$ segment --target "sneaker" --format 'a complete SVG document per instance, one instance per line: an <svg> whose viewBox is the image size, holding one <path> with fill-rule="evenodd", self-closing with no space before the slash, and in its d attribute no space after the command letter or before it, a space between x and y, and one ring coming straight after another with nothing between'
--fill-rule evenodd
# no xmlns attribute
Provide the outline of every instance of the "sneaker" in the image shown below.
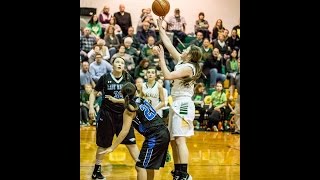
<svg viewBox="0 0 320 180"><path fill-rule="evenodd" d="M214 132L218 132L218 129L214 124L213 128Z"/></svg>
<svg viewBox="0 0 320 180"><path fill-rule="evenodd" d="M101 165L95 165L94 171L92 175L92 179L96 179L103 180L106 178L101 174Z"/></svg>
<svg viewBox="0 0 320 180"><path fill-rule="evenodd" d="M192 180L192 176L186 172L178 171L172 171L171 173L175 172L174 173L174 179L172 180Z"/></svg>
<svg viewBox="0 0 320 180"><path fill-rule="evenodd" d="M179 180L180 175L179 177L179 171L172 170L171 173L172 177L173 175L173 180Z"/></svg>

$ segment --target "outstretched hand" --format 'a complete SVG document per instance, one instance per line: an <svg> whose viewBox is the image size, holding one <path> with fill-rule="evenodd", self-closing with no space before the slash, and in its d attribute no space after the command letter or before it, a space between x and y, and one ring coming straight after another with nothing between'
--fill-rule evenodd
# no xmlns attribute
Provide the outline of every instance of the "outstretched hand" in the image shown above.
<svg viewBox="0 0 320 180"><path fill-rule="evenodd" d="M164 57L164 49L162 45L160 43L159 46L154 47L156 50L158 54L160 62L161 60L162 62L165 58Z"/></svg>

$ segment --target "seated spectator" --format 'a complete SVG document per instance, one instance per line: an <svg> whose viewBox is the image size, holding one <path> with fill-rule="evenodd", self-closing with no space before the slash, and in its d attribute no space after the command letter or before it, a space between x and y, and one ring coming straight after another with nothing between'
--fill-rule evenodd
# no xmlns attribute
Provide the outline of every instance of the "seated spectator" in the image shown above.
<svg viewBox="0 0 320 180"><path fill-rule="evenodd" d="M108 62L102 59L102 55L97 53L95 55L95 61L90 64L90 68L89 70L91 74L92 78L93 79L95 83L97 83L100 77L104 74L112 72L112 65Z"/></svg>
<svg viewBox="0 0 320 180"><path fill-rule="evenodd" d="M228 75L227 73L227 78L229 78L229 80L232 76L234 79L236 75L239 70L238 66L238 62L237 51L234 49L231 54L231 58L227 60L226 64L226 68Z"/></svg>
<svg viewBox="0 0 320 180"><path fill-rule="evenodd" d="M90 19L86 27L90 28L91 32L91 34L95 36L97 38L95 39L100 39L101 33L102 35L102 29L101 24L98 19L98 15L96 14L94 14Z"/></svg>
<svg viewBox="0 0 320 180"><path fill-rule="evenodd" d="M99 53L103 56L103 60L108 61L109 61L110 57L110 55L109 50L107 46L105 46L105 40L101 39L99 39L97 43L94 47L95 48L91 50L88 54L89 59L89 63L92 63L93 62L95 57L95 53Z"/></svg>
<svg viewBox="0 0 320 180"><path fill-rule="evenodd" d="M238 25L234 26L232 30L235 29L239 38L240 38L240 17L239 20Z"/></svg>
<svg viewBox="0 0 320 180"><path fill-rule="evenodd" d="M205 38L203 41L203 43L201 47L202 53L202 58L200 62L203 65L204 62L208 60L209 56L211 55L213 51L213 47L209 40L210 39Z"/></svg>
<svg viewBox="0 0 320 180"><path fill-rule="evenodd" d="M105 38L106 46L108 47L110 56L111 57L116 53L118 48L119 48L120 44L118 37L115 34L115 30L114 26L110 26L106 29Z"/></svg>
<svg viewBox="0 0 320 180"><path fill-rule="evenodd" d="M124 39L127 37L131 37L133 40L133 42L131 46L135 48L140 51L140 43L136 36L136 34L134 34L134 29L133 27L129 27L128 30L128 35L123 38L122 37L121 43L124 43Z"/></svg>
<svg viewBox="0 0 320 180"><path fill-rule="evenodd" d="M91 84L93 88L94 86L95 88L95 82L93 80L89 71L89 65L88 61L83 61L82 64L80 72L80 92L84 91L85 88L84 87L85 84Z"/></svg>
<svg viewBox="0 0 320 180"><path fill-rule="evenodd" d="M147 58L152 55L153 55L153 47L155 46L154 43L155 45L155 40L153 36L149 36L147 42L147 44L143 45L141 49L142 49L141 52L141 58L143 59Z"/></svg>
<svg viewBox="0 0 320 180"><path fill-rule="evenodd" d="M99 15L99 20L101 24L102 28L102 32L101 39L104 39L104 34L106 29L106 25L109 24L110 20L112 16L112 15L113 14L109 13L110 7L107 5L105 5L102 10L100 14Z"/></svg>
<svg viewBox="0 0 320 180"><path fill-rule="evenodd" d="M190 42L190 46L192 44L198 46L198 47L202 47L203 41L203 33L199 31L196 33L196 39L195 39Z"/></svg>
<svg viewBox="0 0 320 180"><path fill-rule="evenodd" d="M204 62L203 68L203 72L208 78L209 76L210 87L215 87L218 80L222 82L222 83L225 81L226 77L226 75L222 73L222 68L223 62L224 60L222 56L219 52L219 50L218 48L214 48L212 53L207 60L207 61Z"/></svg>
<svg viewBox="0 0 320 180"><path fill-rule="evenodd" d="M82 61L85 57L89 58L88 57L87 53L92 49L93 49L94 44L96 44L96 39L94 35L91 35L91 31L90 28L86 27L83 31L83 34L84 35L80 36L80 56Z"/></svg>
<svg viewBox="0 0 320 180"><path fill-rule="evenodd" d="M186 21L184 17L180 15L180 9L178 8L177 7L174 11L174 16L170 16L167 22L167 31L172 32L174 33L173 44L176 47L179 43L180 42L176 39L179 38L180 40L180 41L184 42L184 41L187 36L185 32L186 26Z"/></svg>
<svg viewBox="0 0 320 180"><path fill-rule="evenodd" d="M138 55L140 55L140 51L139 51L135 48L131 46L133 42L132 38L128 37L124 40L125 49L125 53L131 55L133 57L135 64L139 64L139 60L140 56Z"/></svg>
<svg viewBox="0 0 320 180"><path fill-rule="evenodd" d="M240 38L237 34L237 33L236 29L233 29L231 33L231 37L228 38L227 41L226 41L231 50L235 50L238 51L240 50Z"/></svg>
<svg viewBox="0 0 320 180"><path fill-rule="evenodd" d="M140 47L141 49L144 45L148 43L148 39L151 35L154 39L155 42L157 38L156 35L155 31L150 29L150 24L147 22L145 22L144 21L142 30L137 32L137 38L140 43Z"/></svg>
<svg viewBox="0 0 320 180"><path fill-rule="evenodd" d="M132 76L134 75L135 65L135 63L132 56L126 53L125 52L125 47L122 43L119 48L119 49L118 53L114 54L111 59L111 61L110 59L111 65L115 59L119 57L125 60L125 70L127 70L130 74Z"/></svg>
<svg viewBox="0 0 320 180"><path fill-rule="evenodd" d="M93 89L92 85L90 84L85 84L84 87L85 87L85 91L83 91L80 95L80 125L90 126L89 125L89 113L88 115L89 109L89 98L91 93ZM99 105L96 100L96 103L95 101L94 106L96 113L99 111Z"/></svg>
<svg viewBox="0 0 320 180"><path fill-rule="evenodd" d="M227 44L227 41L229 37L229 30L228 29L224 29L223 33L225 37L225 41Z"/></svg>
<svg viewBox="0 0 320 180"><path fill-rule="evenodd" d="M208 119L207 129L208 131L212 130L214 131L218 131L218 125L220 121L221 124L221 116L224 111L226 104L227 101L225 92L223 92L223 85L221 82L217 82L217 84L215 90L211 95L212 102L209 107L208 114L209 114ZM224 129L219 129L219 130L223 130Z"/></svg>
<svg viewBox="0 0 320 180"><path fill-rule="evenodd" d="M155 30L157 26L155 22L153 21L154 20L149 17L151 16L146 15L142 17L138 23L137 30L138 31L140 31L144 28L143 27L144 22L148 22L150 26L149 29L155 31Z"/></svg>
<svg viewBox="0 0 320 180"><path fill-rule="evenodd" d="M118 38L120 41L122 38L122 33L123 35L121 28L116 22L116 21L115 17L111 17L110 20L109 24L106 25L106 28L107 30L109 26L113 26L115 30L114 31L115 34Z"/></svg>
<svg viewBox="0 0 320 180"><path fill-rule="evenodd" d="M218 19L216 22L214 28L213 26L212 35L212 41L216 40L218 37L218 35L220 32L223 33L225 28L224 29L223 23L221 19Z"/></svg>
<svg viewBox="0 0 320 180"><path fill-rule="evenodd" d="M208 21L204 19L205 16L203 12L200 12L198 16L198 18L200 19L196 20L195 29L195 33L199 32L199 31L203 33L203 37L206 38L210 39L210 33L208 29L209 27Z"/></svg>
<svg viewBox="0 0 320 180"><path fill-rule="evenodd" d="M224 56L226 54L228 54L229 50L228 52L228 47L225 41L225 37L224 33L219 33L218 37L219 38L213 41L213 46L214 48L218 48L221 55Z"/></svg>

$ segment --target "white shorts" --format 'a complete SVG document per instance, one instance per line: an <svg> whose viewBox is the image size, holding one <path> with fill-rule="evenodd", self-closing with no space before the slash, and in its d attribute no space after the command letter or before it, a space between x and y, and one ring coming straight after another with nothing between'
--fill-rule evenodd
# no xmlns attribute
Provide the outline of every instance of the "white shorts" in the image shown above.
<svg viewBox="0 0 320 180"><path fill-rule="evenodd" d="M182 97L174 99L173 100L172 106L170 106L169 113L169 118L168 127L170 134L170 139L174 141L174 137L178 136L189 137L193 135L194 135L194 130L193 121L195 117L195 107L194 102L190 99L192 98L185 97Z"/></svg>

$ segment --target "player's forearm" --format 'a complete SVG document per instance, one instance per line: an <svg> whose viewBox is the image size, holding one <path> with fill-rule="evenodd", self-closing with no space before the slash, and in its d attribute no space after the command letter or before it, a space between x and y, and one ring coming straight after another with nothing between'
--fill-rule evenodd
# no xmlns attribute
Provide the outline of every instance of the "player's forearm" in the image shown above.
<svg viewBox="0 0 320 180"><path fill-rule="evenodd" d="M176 60L180 59L180 54L176 49L171 42L171 41L167 35L165 31L162 27L159 27L159 34L162 41L164 45L172 56L174 61L178 61Z"/></svg>
<svg viewBox="0 0 320 180"><path fill-rule="evenodd" d="M161 109L161 108L165 106L165 102L162 102L162 101L156 106L155 110L157 111Z"/></svg>
<svg viewBox="0 0 320 180"><path fill-rule="evenodd" d="M111 147L113 150L117 148L120 143L122 142L129 132L129 128L128 130L124 130L122 129L115 141L112 145Z"/></svg>
<svg viewBox="0 0 320 180"><path fill-rule="evenodd" d="M164 59L162 60L160 60L159 65L160 63L161 70L163 73L164 78L167 79L170 77L170 72L167 67Z"/></svg>
<svg viewBox="0 0 320 180"><path fill-rule="evenodd" d="M116 99L115 103L119 103L124 104L125 100L123 99Z"/></svg>
<svg viewBox="0 0 320 180"><path fill-rule="evenodd" d="M122 129L114 143L111 146L111 147L113 150L122 142L129 132L129 130L130 130L133 117L135 117L135 113L130 112L126 109L123 114L123 122Z"/></svg>

